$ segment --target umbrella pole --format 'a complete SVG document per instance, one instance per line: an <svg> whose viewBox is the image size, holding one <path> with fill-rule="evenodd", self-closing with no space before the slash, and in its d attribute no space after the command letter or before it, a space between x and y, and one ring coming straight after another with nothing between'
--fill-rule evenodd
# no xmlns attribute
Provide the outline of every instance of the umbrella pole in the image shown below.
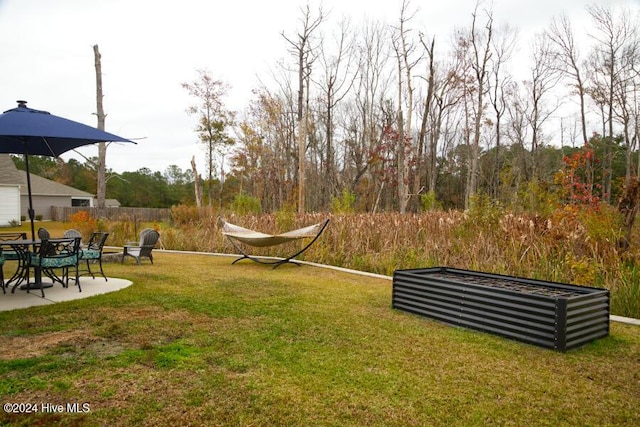
<svg viewBox="0 0 640 427"><path fill-rule="evenodd" d="M35 235L34 218L34 211L33 207L31 183L30 176L29 165L28 144L26 144L25 157L26 174L27 178L28 195L29 205L28 212L30 220L31 232L33 244L33 248L34 254L38 252ZM50 287L46 286L42 283L42 269L38 266L34 266L34 278L33 289L41 289L43 299L44 297L44 287ZM27 282L26 287L28 291L31 287L31 283ZM26 268L30 268L28 264Z"/></svg>
<svg viewBox="0 0 640 427"><path fill-rule="evenodd" d="M28 213L30 221L31 232L32 240L36 241L35 240L35 234L34 219L35 215L33 207L32 194L30 175L29 166L29 159L28 148L24 155L25 161L27 182L28 192L28 201L29 205L28 209ZM34 246L34 252L35 250L35 244Z"/></svg>

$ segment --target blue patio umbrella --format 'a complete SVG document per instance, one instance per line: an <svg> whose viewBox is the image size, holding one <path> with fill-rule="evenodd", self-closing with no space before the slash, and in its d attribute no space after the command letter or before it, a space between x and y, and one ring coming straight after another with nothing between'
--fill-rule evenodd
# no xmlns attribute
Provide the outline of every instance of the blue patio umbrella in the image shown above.
<svg viewBox="0 0 640 427"><path fill-rule="evenodd" d="M53 115L46 111L36 110L26 106L27 101L18 101L18 107L6 111L0 115L0 153L23 154L25 159L29 207L28 212L31 225L32 239L35 239L34 215L29 167L29 155L40 155L56 157L65 152L86 145L102 142L117 142L136 143L130 140L98 129L84 124Z"/></svg>

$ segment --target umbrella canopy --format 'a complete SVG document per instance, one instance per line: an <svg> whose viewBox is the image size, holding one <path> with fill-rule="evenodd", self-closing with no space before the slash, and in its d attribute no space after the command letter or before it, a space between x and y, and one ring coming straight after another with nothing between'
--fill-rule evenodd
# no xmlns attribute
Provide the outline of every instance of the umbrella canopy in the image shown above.
<svg viewBox="0 0 640 427"><path fill-rule="evenodd" d="M6 111L0 115L0 153L7 153L51 156L55 157L65 152L81 146L101 142L134 142L129 140L84 124L53 115L48 112L26 107L26 101L18 101L18 107Z"/></svg>
<svg viewBox="0 0 640 427"><path fill-rule="evenodd" d="M25 158L29 203L29 216L31 223L32 238L36 238L33 224L34 216L29 169L29 155L40 155L56 157L65 152L81 146L102 142L120 142L135 143L135 142L107 132L39 110L28 108L25 101L18 101L18 107L6 111L0 115L0 153L24 154Z"/></svg>

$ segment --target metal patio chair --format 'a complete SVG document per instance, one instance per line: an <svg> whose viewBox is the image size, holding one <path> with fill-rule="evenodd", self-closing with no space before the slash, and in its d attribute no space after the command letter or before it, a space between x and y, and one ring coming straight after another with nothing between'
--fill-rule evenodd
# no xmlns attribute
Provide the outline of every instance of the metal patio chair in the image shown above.
<svg viewBox="0 0 640 427"><path fill-rule="evenodd" d="M40 227L37 232L38 236L38 238L42 240L46 239L50 239L51 237L49 232L46 228Z"/></svg>
<svg viewBox="0 0 640 427"><path fill-rule="evenodd" d="M86 274L88 274L95 278L95 274L91 271L90 262L98 262L101 276L102 275L106 281L108 280L103 271L102 260L103 249L106 241L110 233L102 232L94 232L86 246L80 250L80 257L81 261L86 261ZM85 273L84 269L82 273Z"/></svg>
<svg viewBox="0 0 640 427"><path fill-rule="evenodd" d="M15 271L11 277L6 281L5 287L14 282L18 282L24 278L26 274L25 267L25 262L23 254L19 252L16 248L7 246L3 248L3 257L5 261L15 261L18 263ZM27 232L0 232L0 250L2 247L2 241L10 241L27 240Z"/></svg>

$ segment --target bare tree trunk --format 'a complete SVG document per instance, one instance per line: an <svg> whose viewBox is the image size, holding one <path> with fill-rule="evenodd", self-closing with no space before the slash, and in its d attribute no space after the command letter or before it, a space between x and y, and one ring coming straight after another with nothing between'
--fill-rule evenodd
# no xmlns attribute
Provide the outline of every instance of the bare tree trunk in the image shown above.
<svg viewBox="0 0 640 427"><path fill-rule="evenodd" d="M561 71L567 76L573 80L571 84L579 97L580 105L580 111L581 129L583 141L583 145L587 146L588 142L586 115L586 108L585 104L586 86L581 68L578 49L575 44L574 36L570 21L567 16L563 15L557 20L553 18L550 28L545 35L552 41L556 48L558 53L555 58L559 63Z"/></svg>
<svg viewBox="0 0 640 427"><path fill-rule="evenodd" d="M492 56L491 45L493 37L493 10L486 11L486 22L484 26L484 32L479 32L477 27L478 11L480 1L478 0L473 14L473 18L470 36L470 43L473 54L471 66L473 68L476 87L475 115L473 125L473 138L471 147L469 176L465 202L465 207L469 209L470 203L478 188L478 164L480 152L480 142L482 122L484 111L484 102L486 93L487 75L487 67Z"/></svg>
<svg viewBox="0 0 640 427"><path fill-rule="evenodd" d="M194 178L194 186L196 205L198 208L202 207L202 185L200 177L198 174L195 161L195 156L193 156L191 162L192 169Z"/></svg>
<svg viewBox="0 0 640 427"><path fill-rule="evenodd" d="M421 42L427 53L429 64L428 69L427 92L424 103L424 109L418 139L418 151L416 161L416 165L417 175L414 180L414 186L412 192L415 196L420 193L420 186L422 182L420 179L420 170L422 165L427 129L428 120L432 109L431 105L434 97L435 77L434 51L435 49L435 36L431 40L431 44L427 45L421 36ZM435 150L432 150L433 144L429 143L429 163L425 162L425 178L428 182L434 164ZM430 133L433 136L435 132L435 126L432 125Z"/></svg>
<svg viewBox="0 0 640 427"><path fill-rule="evenodd" d="M311 72L311 65L314 60L310 58L313 49L310 45L312 36L314 32L324 20L324 15L320 7L317 18L313 18L308 4L306 7L301 9L303 15L300 21L302 24L302 30L296 36L297 40L288 38L282 33L283 38L292 46L290 50L295 56L298 63L298 100L297 111L298 133L298 212L305 212L305 163L306 141L306 124L307 120L306 113L304 106L305 94L305 89L308 90L308 86L305 88L305 82L308 78Z"/></svg>
<svg viewBox="0 0 640 427"><path fill-rule="evenodd" d="M305 51L302 47L299 52L299 79L298 102L298 112L297 116L298 122L298 212L302 214L305 210L305 170L306 126L306 112L304 108L305 76L305 62L304 64Z"/></svg>
<svg viewBox="0 0 640 427"><path fill-rule="evenodd" d="M386 97L387 85L389 77L384 72L389 54L386 43L388 32L387 27L378 22L371 22L362 31L363 41L357 52L358 76L355 95L356 118L353 123L357 123L353 140L350 146L351 156L355 167L354 176L351 181L350 188L354 193L358 191L358 186L367 187L359 190L366 194L360 199L366 209L376 211L380 196L378 189L382 175L377 170L375 153L381 145L384 133L383 131L386 121L377 119L383 110L383 101Z"/></svg>
<svg viewBox="0 0 640 427"><path fill-rule="evenodd" d="M97 198L98 208L105 208L106 190L106 143L101 141L98 145L97 185ZM101 130L105 130L105 120L106 116L103 109L103 96L102 85L101 62L101 54L100 56L98 45L93 46L96 77L97 123L98 121L97 128Z"/></svg>
<svg viewBox="0 0 640 427"><path fill-rule="evenodd" d="M508 88L511 82L509 75L503 70L503 66L510 58L514 48L516 39L516 33L515 29L508 27L504 27L502 32L498 34L493 45L494 53L490 75L491 75L489 95L489 99L495 115L495 153L493 170L489 187L493 195L494 199L498 200L500 195L500 173L502 169L501 151L502 145L502 118L506 112L507 98Z"/></svg>
<svg viewBox="0 0 640 427"><path fill-rule="evenodd" d="M207 185L208 205L211 209L213 206L214 195L213 180L214 174L216 166L214 160L214 152L213 148L208 150L208 174Z"/></svg>
<svg viewBox="0 0 640 427"><path fill-rule="evenodd" d="M611 195L613 165L614 133L613 125L615 109L620 107L615 97L616 87L624 83L625 74L630 64L626 63L627 55L635 56L638 48L638 40L637 23L632 20L630 11L626 9L615 15L611 9L607 7L594 5L587 8L593 22L594 34L590 34L595 41L594 54L596 68L602 69L604 73L603 81L595 81L596 90L605 96L603 100L606 104L608 132L603 132L604 142L604 166L603 177L604 201L611 202ZM631 64L638 60L632 59Z"/></svg>
<svg viewBox="0 0 640 427"><path fill-rule="evenodd" d="M338 187L336 156L337 149L334 140L334 124L337 105L347 96L354 83L356 74L350 72L352 62L353 40L347 21L343 20L340 25L339 33L337 35L337 45L332 54L328 54L323 45L320 46L320 60L324 73L324 77L319 85L324 94L326 105L324 106L325 116L326 150L324 169L324 175L322 179L320 204L325 207L329 205L332 197L337 193Z"/></svg>
<svg viewBox="0 0 640 427"><path fill-rule="evenodd" d="M394 48L398 63L398 101L397 122L398 130L397 153L397 195L400 214L405 214L410 197L409 190L409 157L407 156L405 142L411 140L411 134L413 110L413 102L412 69L417 62L410 62L410 56L414 49L413 45L407 39L407 33L411 30L405 29L405 24L411 20L412 16L407 16L409 4L409 0L404 0L401 7L400 23L399 24L397 37L393 39ZM405 116L402 105L403 97L403 89L406 90L407 106L407 112ZM403 82L403 72L404 70L406 82Z"/></svg>

